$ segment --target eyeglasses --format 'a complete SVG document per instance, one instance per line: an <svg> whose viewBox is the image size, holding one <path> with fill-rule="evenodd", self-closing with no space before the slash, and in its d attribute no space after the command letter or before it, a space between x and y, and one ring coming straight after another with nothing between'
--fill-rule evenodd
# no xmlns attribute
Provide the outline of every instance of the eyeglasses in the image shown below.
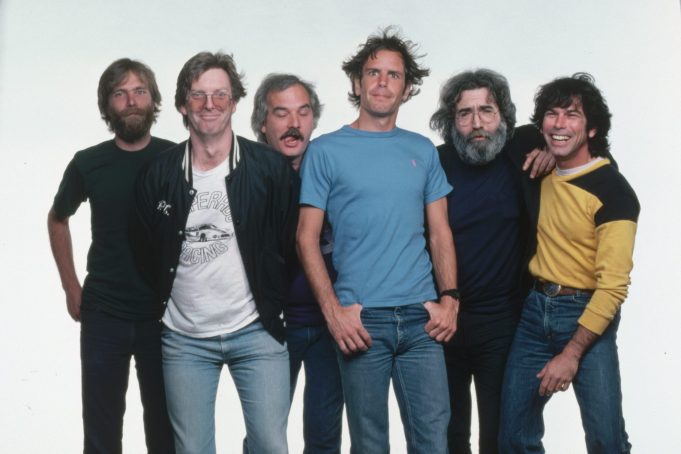
<svg viewBox="0 0 681 454"><path fill-rule="evenodd" d="M491 123L499 112L495 107L486 105L476 108L466 108L458 110L455 114L456 123L462 126L467 126L471 124L476 113L481 123Z"/></svg>
<svg viewBox="0 0 681 454"><path fill-rule="evenodd" d="M190 91L188 98L189 104L192 110L200 110L204 108L207 102L208 98L210 98L212 103L216 108L221 110L225 108L232 99L232 95L226 91L222 90L211 93L206 93L202 91Z"/></svg>

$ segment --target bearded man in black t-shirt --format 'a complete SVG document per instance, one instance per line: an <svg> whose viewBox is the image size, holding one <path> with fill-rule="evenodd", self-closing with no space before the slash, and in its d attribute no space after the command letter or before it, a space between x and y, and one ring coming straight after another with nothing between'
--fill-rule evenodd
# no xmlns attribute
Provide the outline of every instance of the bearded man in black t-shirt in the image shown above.
<svg viewBox="0 0 681 454"><path fill-rule="evenodd" d="M148 453L174 453L173 436L167 414L162 375L159 318L155 294L139 275L132 257L127 234L132 188L137 174L143 165L174 143L150 136L150 130L159 111L161 97L152 70L140 62L124 58L112 63L101 76L98 89L98 103L102 118L114 134L114 138L76 153L66 169L48 216L48 228L52 250L66 296L67 309L70 316L81 325L82 393L85 453L120 453L130 359L134 355L144 412L144 424ZM90 201L92 241L87 260L87 275L82 287L75 270L69 225L69 219L86 199Z"/></svg>

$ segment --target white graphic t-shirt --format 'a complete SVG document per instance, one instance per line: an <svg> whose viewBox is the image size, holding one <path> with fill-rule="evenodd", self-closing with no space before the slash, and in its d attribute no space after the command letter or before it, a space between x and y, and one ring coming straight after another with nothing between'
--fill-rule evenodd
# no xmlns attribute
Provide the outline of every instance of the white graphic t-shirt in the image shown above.
<svg viewBox="0 0 681 454"><path fill-rule="evenodd" d="M185 230L180 258L169 302L162 320L167 327L188 336L202 338L233 332L247 325L259 317L248 282L236 239L225 183L225 178L229 171L227 161L208 171L192 170L193 186L196 191Z"/></svg>

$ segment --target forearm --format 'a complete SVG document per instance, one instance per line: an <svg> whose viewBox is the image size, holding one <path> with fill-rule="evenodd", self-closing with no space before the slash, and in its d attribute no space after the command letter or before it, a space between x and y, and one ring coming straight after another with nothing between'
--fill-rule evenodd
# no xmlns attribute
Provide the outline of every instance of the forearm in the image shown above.
<svg viewBox="0 0 681 454"><path fill-rule="evenodd" d="M298 235L297 244L297 250L299 258L315 298L318 302L324 315L327 320L331 317L333 310L341 306L333 288L333 286L320 250L318 238L306 238L305 235Z"/></svg>
<svg viewBox="0 0 681 454"><path fill-rule="evenodd" d="M68 218L59 220L53 210L50 210L48 217L48 229L51 248L52 252L60 277L63 289L67 292L79 291L81 287L75 269L70 231L68 222Z"/></svg>
<svg viewBox="0 0 681 454"><path fill-rule="evenodd" d="M589 330L582 325L578 325L576 330L568 344L563 349L562 353L569 356L578 361L580 361L583 356L594 342L598 339L599 335Z"/></svg>
<svg viewBox="0 0 681 454"><path fill-rule="evenodd" d="M454 244L451 234L447 236L446 234L444 238L435 238L431 236L430 243L431 257L432 257L434 272L438 288L440 291L457 287L457 265Z"/></svg>

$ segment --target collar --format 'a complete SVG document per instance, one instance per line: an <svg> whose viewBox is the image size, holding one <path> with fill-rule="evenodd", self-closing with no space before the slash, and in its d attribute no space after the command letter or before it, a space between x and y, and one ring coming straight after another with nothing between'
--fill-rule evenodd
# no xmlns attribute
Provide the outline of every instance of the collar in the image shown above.
<svg viewBox="0 0 681 454"><path fill-rule="evenodd" d="M189 183L190 186L193 186L192 162L191 155L191 139L187 139L186 143L182 166L184 173L185 180ZM228 173L231 173L238 164L240 160L240 149L236 134L232 130L233 137L229 155L227 159Z"/></svg>

